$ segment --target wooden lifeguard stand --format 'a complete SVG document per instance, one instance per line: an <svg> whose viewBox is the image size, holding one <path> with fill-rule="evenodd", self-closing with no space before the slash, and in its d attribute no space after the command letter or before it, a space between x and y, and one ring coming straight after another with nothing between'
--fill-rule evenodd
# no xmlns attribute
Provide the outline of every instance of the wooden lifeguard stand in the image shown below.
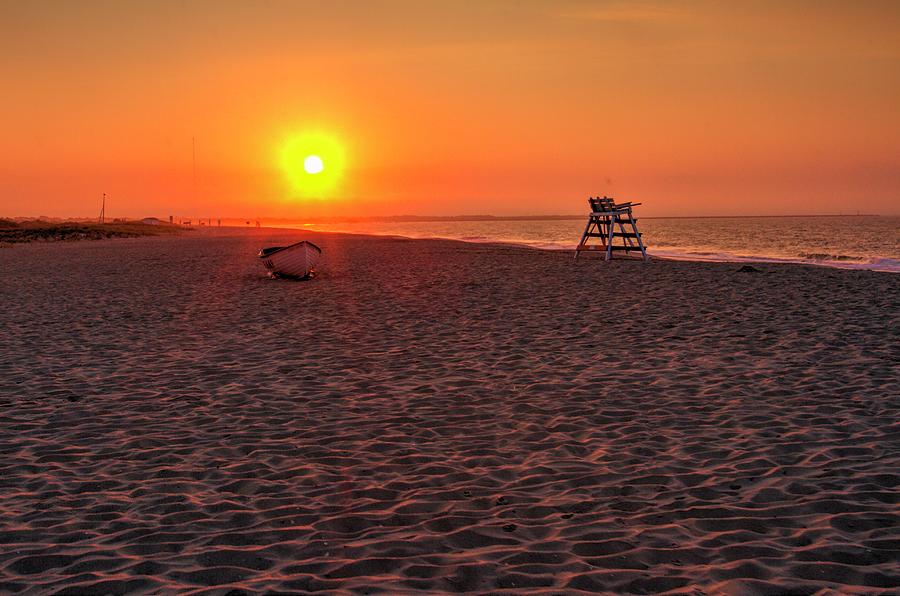
<svg viewBox="0 0 900 596"><path fill-rule="evenodd" d="M643 260L649 260L634 218L632 212L633 207L641 204L631 202L616 204L612 198L605 197L588 199L591 210L585 230L581 240L575 250L575 259L583 251L605 251L605 260L611 260L613 251L637 252L641 253ZM599 244L591 245L587 244L591 238L599 239ZM622 238L622 245L613 245L616 238ZM630 226L631 231L626 230L626 226Z"/></svg>

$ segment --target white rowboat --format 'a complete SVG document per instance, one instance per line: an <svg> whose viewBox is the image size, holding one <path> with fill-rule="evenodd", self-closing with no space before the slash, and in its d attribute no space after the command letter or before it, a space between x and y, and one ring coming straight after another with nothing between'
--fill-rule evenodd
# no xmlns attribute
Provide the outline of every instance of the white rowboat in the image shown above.
<svg viewBox="0 0 900 596"><path fill-rule="evenodd" d="M315 276L315 267L321 256L321 249L313 243L306 241L301 241L288 246L263 248L259 251L258 256L264 265L269 271L270 276L304 280Z"/></svg>

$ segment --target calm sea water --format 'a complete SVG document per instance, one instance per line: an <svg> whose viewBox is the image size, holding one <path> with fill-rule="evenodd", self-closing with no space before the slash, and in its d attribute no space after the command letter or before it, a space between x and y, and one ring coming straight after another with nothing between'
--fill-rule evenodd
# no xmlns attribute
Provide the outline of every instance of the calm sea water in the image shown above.
<svg viewBox="0 0 900 596"><path fill-rule="evenodd" d="M790 262L900 272L900 217L868 216L841 217L746 217L724 218L639 218L638 226L651 255L691 260L725 261ZM528 245L548 249L570 250L578 243L587 218L574 218L564 220L506 221L365 222L303 225L307 229L381 235L395 235L416 238L443 238L477 242L502 242Z"/></svg>

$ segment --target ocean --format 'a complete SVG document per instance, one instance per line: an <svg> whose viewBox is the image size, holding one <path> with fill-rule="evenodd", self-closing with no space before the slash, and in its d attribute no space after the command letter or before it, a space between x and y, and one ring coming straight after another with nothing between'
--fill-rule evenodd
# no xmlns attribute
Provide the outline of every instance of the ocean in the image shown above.
<svg viewBox="0 0 900 596"><path fill-rule="evenodd" d="M863 216L722 217L694 218L639 218L638 226L650 254L661 257L689 260L737 262L778 262L812 264L833 267L900 272L900 216ZM287 226L322 231L401 236L413 238L439 238L478 242L498 242L525 245L546 249L571 250L579 242L587 216L568 219L528 220L437 221L378 221L295 225Z"/></svg>

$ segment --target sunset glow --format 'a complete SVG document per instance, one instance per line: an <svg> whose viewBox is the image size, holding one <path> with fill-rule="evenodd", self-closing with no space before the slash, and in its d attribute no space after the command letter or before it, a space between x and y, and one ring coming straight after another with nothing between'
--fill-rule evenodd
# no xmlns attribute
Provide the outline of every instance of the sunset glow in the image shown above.
<svg viewBox="0 0 900 596"><path fill-rule="evenodd" d="M105 191L113 215L346 215L363 209L374 215L580 213L587 195L606 193L644 202L646 215L832 214L848 210L886 214L900 212L900 15L898 2L740 2L688 1L426 2L391 0L374 8L367 2L114 2L92 0L84 2L5 2L1 7L4 90L0 100L0 189L8 214L84 215ZM322 158L323 171L310 174L303 161L312 154Z"/></svg>
<svg viewBox="0 0 900 596"><path fill-rule="evenodd" d="M280 163L287 181L286 193L289 199L327 200L335 197L335 193L340 187L346 164L344 148L334 135L322 132L304 132L289 136L281 148Z"/></svg>

